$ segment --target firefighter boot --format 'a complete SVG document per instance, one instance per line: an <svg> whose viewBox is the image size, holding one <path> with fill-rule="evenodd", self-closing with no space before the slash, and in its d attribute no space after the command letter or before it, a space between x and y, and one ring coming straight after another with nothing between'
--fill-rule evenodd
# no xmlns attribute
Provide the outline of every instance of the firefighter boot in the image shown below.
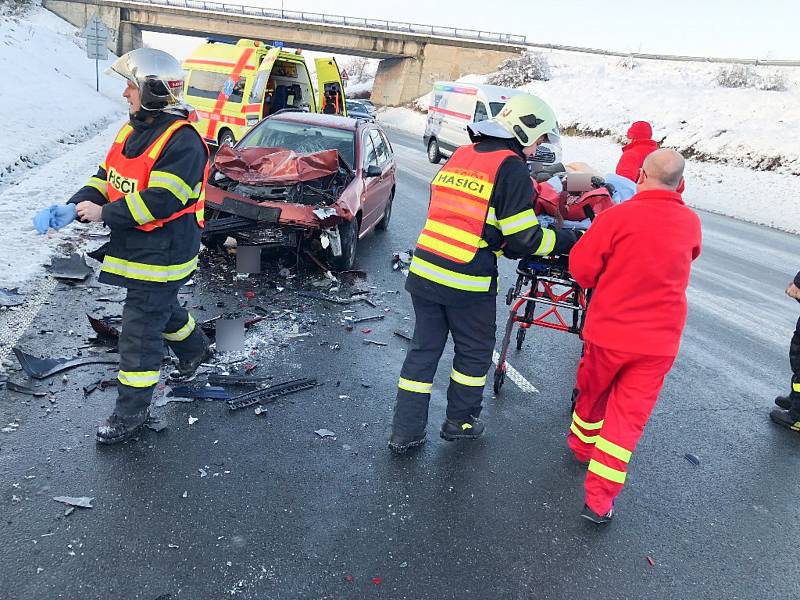
<svg viewBox="0 0 800 600"><path fill-rule="evenodd" d="M396 454L404 454L412 449L423 445L426 441L426 432L416 435L404 435L392 432L388 445L389 449Z"/></svg>
<svg viewBox="0 0 800 600"><path fill-rule="evenodd" d="M792 410L785 410L778 408L774 408L770 413L770 418L775 423L791 430L800 432L800 415L798 415Z"/></svg>
<svg viewBox="0 0 800 600"><path fill-rule="evenodd" d="M122 442L130 438L138 432L146 422L149 416L148 409L144 410L129 416L121 417L114 413L106 419L105 423L98 427L96 435L96 439L98 443L108 445Z"/></svg>
<svg viewBox="0 0 800 600"><path fill-rule="evenodd" d="M447 441L453 441L461 439L476 439L483 434L485 427L483 423L478 419L474 417L470 417L464 421L455 421L447 418L441 426L440 436Z"/></svg>
<svg viewBox="0 0 800 600"><path fill-rule="evenodd" d="M202 353L195 358L189 361L179 360L176 369L170 372L168 379L170 383L185 383L194 379L201 364L209 360L212 354L207 342Z"/></svg>
<svg viewBox="0 0 800 600"><path fill-rule="evenodd" d="M597 525L608 524L612 520L614 512L614 507L612 506L608 513L601 515L594 511L585 504L580 516L583 518L588 520Z"/></svg>

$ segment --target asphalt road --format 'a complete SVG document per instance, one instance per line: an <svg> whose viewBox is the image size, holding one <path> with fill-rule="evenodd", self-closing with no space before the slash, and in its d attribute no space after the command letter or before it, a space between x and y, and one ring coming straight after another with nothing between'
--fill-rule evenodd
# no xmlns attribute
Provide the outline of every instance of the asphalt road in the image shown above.
<svg viewBox="0 0 800 600"><path fill-rule="evenodd" d="M797 508L799 436L772 426L767 417L774 395L788 388L786 347L799 308L781 293L798 265L800 237L703 213L705 249L695 268L690 293L690 314L682 351L634 458L614 523L600 530L577 518L582 504L582 469L570 458L564 440L579 343L575 336L542 330L531 331L522 352L512 352L510 364L539 391L526 393L509 380L496 400L487 391L487 434L478 443L445 443L435 433L444 414L448 353L434 385L428 445L411 457L395 457L385 448L398 373L407 344L392 331L412 328L412 313L402 274L391 269L392 252L412 247L425 216L427 185L436 169L426 161L418 139L391 131L399 165L398 190L390 231L362 240L357 266L366 270L378 307L329 305L294 295L294 289L316 289L305 275L288 280L278 274L278 261L261 278L233 280L220 262L208 267L184 296L199 320L230 310L250 311L255 304L280 312L248 333L258 374L284 378L315 375L323 386L276 400L258 417L250 409L230 414L219 402L171 403L158 410L168 427L116 448L96 447L93 428L113 406L114 389L84 395L81 387L114 371L86 366L38 385L53 394L42 399L3 390L0 394L0 428L19 423L0 436L0 596L3 600L100 599L430 599L784 599L800 597L800 582L790 573L800 528ZM90 334L83 312L119 315L116 290L57 285L19 343L32 354L71 355ZM53 496L93 496L93 507L68 514ZM345 331L342 310L386 318ZM514 264L502 264L503 288L512 282ZM336 433L324 440L313 433L323 427ZM505 306L499 298L498 322L502 328ZM684 458L688 452L700 459L699 467ZM24 374L12 371L12 380L25 383ZM364 337L389 345L364 345Z"/></svg>

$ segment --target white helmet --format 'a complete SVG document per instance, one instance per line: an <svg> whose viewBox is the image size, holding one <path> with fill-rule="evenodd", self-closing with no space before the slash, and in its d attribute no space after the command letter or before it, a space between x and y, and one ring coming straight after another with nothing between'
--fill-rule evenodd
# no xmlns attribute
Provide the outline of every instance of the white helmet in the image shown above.
<svg viewBox="0 0 800 600"><path fill-rule="evenodd" d="M142 108L147 111L159 111L169 107L182 106L182 99L185 74L179 62L171 55L163 51L150 48L140 48L129 52L121 56L106 70L106 74L119 76L137 85L139 91Z"/></svg>

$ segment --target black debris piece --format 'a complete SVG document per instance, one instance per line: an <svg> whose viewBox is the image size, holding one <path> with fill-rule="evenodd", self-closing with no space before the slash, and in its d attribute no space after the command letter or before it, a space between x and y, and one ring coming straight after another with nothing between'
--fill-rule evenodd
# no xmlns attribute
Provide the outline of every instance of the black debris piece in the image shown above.
<svg viewBox="0 0 800 600"><path fill-rule="evenodd" d="M24 303L25 297L23 294L18 293L18 288L9 288L11 289L0 288L0 307L9 307L18 306Z"/></svg>
<svg viewBox="0 0 800 600"><path fill-rule="evenodd" d="M98 334L98 341L105 342L113 342L114 345L117 345L119 338L120 332L108 322L111 319L97 319L87 314L87 317L93 330Z"/></svg>
<svg viewBox="0 0 800 600"><path fill-rule="evenodd" d="M394 252L392 260L392 266L393 270L403 269L407 268L410 264L412 259L413 253L413 249L408 249L410 250Z"/></svg>
<svg viewBox="0 0 800 600"><path fill-rule="evenodd" d="M273 401L279 397L299 391L312 388L317 386L317 380L310 378L303 378L288 381L242 394L231 399L227 403L229 410L236 410L260 403L265 404Z"/></svg>
<svg viewBox="0 0 800 600"><path fill-rule="evenodd" d="M119 354L109 354L105 356L101 356L95 355L83 357L54 359L52 358L38 358L22 351L17 347L13 347L12 349L20 364L25 373L36 379L43 379L68 369L83 365L92 364L117 364L119 361Z"/></svg>
<svg viewBox="0 0 800 600"><path fill-rule="evenodd" d="M401 330L395 330L393 333L394 335L399 337L407 341L411 342L413 338L412 337L408 332Z"/></svg>
<svg viewBox="0 0 800 600"><path fill-rule="evenodd" d="M9 380L6 384L7 389L14 392L21 393L34 396L35 397L44 397L48 394L46 392L37 390L36 389L21 385Z"/></svg>
<svg viewBox="0 0 800 600"><path fill-rule="evenodd" d="M382 320L385 318L385 315L379 315L375 315L358 318L353 320L352 323L356 324L361 323Z"/></svg>
<svg viewBox="0 0 800 600"><path fill-rule="evenodd" d="M187 386L172 387L170 395L175 397L202 399L223 400L229 400L230 397L225 389L221 387L211 386L201 386L197 387Z"/></svg>
<svg viewBox="0 0 800 600"><path fill-rule="evenodd" d="M254 386L266 384L272 379L272 376L264 377L259 377L236 375L232 375L210 374L208 377L208 383L213 386Z"/></svg>
<svg viewBox="0 0 800 600"><path fill-rule="evenodd" d="M105 256L108 250L110 243L107 242L95 250L90 252L86 252L86 256L98 262L103 262Z"/></svg>
<svg viewBox="0 0 800 600"><path fill-rule="evenodd" d="M698 457L692 454L688 453L684 455L684 458L691 463L696 466L700 466L700 461Z"/></svg>
<svg viewBox="0 0 800 600"><path fill-rule="evenodd" d="M60 257L53 257L51 267L52 274L55 278L79 281L85 280L93 271L87 264L83 255L75 253L66 258Z"/></svg>
<svg viewBox="0 0 800 600"><path fill-rule="evenodd" d="M375 340L369 339L365 339L363 340L366 345L374 345L384 347L384 346L388 346L388 344L384 342L380 342Z"/></svg>

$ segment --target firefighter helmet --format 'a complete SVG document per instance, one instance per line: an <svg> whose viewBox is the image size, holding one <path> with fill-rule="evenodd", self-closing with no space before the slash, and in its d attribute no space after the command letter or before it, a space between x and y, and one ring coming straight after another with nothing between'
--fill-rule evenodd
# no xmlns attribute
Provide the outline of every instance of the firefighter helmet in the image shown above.
<svg viewBox="0 0 800 600"><path fill-rule="evenodd" d="M523 147L529 147L536 143L541 136L545 136L545 142L556 145L560 143L560 137L559 128L555 114L550 106L538 97L530 94L519 94L514 96L505 104L496 117L490 120L472 124L468 126L472 135L496 137L509 139L515 137Z"/></svg>
<svg viewBox="0 0 800 600"><path fill-rule="evenodd" d="M182 97L185 74L179 62L171 55L163 51L150 48L140 48L129 52L121 56L106 70L106 74L119 76L133 83L138 87L142 108L147 111L159 111L172 106L182 105Z"/></svg>

